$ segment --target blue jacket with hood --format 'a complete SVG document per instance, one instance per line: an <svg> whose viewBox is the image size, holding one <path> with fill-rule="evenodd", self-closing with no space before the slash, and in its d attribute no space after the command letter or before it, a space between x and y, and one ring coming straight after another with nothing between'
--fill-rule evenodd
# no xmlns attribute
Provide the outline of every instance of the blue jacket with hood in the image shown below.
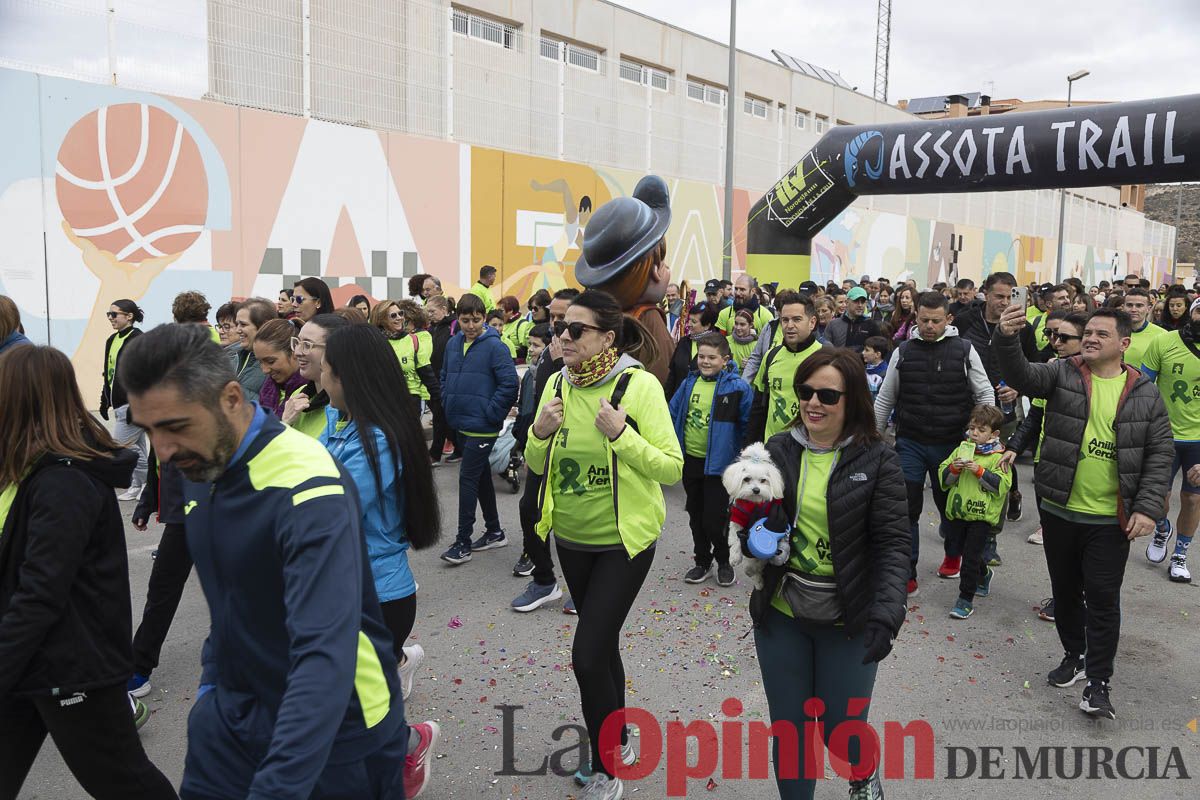
<svg viewBox="0 0 1200 800"><path fill-rule="evenodd" d="M705 460L704 474L719 476L739 454L748 422L754 394L749 384L738 375L734 364L730 361L716 377L717 384L713 397ZM684 428L688 413L688 403L696 380L701 379L699 372L693 369L676 391L669 404L673 424L681 446L684 447Z"/></svg>
<svg viewBox="0 0 1200 800"><path fill-rule="evenodd" d="M352 479L318 441L285 425L257 406L254 420L223 474L212 483L184 482L186 539L210 609L211 629L203 649L201 683L215 686L197 700L188 721L189 755L180 791L195 796L239 796L257 799L309 798L327 764L344 764L365 758L400 734L404 714L392 641L381 615L360 526L362 515ZM257 764L253 776L236 774L235 764Z"/></svg>
<svg viewBox="0 0 1200 800"><path fill-rule="evenodd" d="M461 330L451 338L446 349L441 375L443 407L448 424L459 433L498 434L509 411L516 402L518 390L518 377L509 349L494 330L486 325L483 331L463 353L465 338Z"/></svg>

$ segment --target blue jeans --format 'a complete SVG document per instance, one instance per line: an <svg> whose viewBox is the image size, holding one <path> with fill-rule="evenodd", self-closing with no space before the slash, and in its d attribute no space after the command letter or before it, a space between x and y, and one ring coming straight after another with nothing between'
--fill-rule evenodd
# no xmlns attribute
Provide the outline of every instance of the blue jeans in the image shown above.
<svg viewBox="0 0 1200 800"><path fill-rule="evenodd" d="M944 527L945 519L946 493L942 491L938 471L939 466L958 446L959 442L932 444L920 443L910 439L898 437L896 441L896 451L899 457L906 484L910 527L912 539L911 560L912 570L911 575L915 579L919 553L919 522L923 509L924 489L926 474L930 479L934 501ZM952 557L962 556L961 547L953 543L951 536L945 538L945 555Z"/></svg>
<svg viewBox="0 0 1200 800"><path fill-rule="evenodd" d="M500 530L496 496L491 474L489 456L496 442L496 437L472 437L458 433L458 444L463 453L459 476L459 521L456 542L461 545L470 545L475 521L475 509L477 500L482 511L485 524L485 532L492 533Z"/></svg>
<svg viewBox="0 0 1200 800"><path fill-rule="evenodd" d="M756 649L772 723L787 721L795 726L799 746L796 755L787 754L782 763L790 770L792 764L798 765L798 777L781 779L780 739L773 736L772 743L777 785L781 800L812 800L816 781L805 777L805 754L811 745L805 739L805 723L812 719L804 710L805 701L818 697L826 708L820 718L826 747L834 730L847 719L866 721L878 664L861 664L865 652L862 636L850 636L843 627L813 625L795 620L769 607L762 625L754 630ZM848 742L847 752L836 752L837 757L857 768L860 755L860 741L853 736ZM847 713L852 700L856 701L854 714Z"/></svg>

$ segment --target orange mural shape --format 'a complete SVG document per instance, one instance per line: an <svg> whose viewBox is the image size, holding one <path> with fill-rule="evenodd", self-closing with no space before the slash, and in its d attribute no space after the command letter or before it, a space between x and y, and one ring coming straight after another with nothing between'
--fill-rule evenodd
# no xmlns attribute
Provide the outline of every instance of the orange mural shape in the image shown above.
<svg viewBox="0 0 1200 800"><path fill-rule="evenodd" d="M62 214L75 235L94 244L99 250L113 254L118 262L132 264L183 252L200 236L207 216L208 186L203 161L197 145L182 123L162 108L146 104L126 103L99 108L78 120L66 134L57 153L56 194Z"/></svg>

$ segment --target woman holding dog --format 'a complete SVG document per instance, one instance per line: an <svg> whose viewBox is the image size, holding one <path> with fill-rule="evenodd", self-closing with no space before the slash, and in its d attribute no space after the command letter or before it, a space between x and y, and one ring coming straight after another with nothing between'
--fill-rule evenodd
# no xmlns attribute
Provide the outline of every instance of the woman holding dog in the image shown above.
<svg viewBox="0 0 1200 800"><path fill-rule="evenodd" d="M546 384L526 447L527 464L533 472L544 475L536 533L544 540L553 528L559 561L580 617L571 653L591 748L591 771L577 774L587 800L617 800L623 796L622 782L611 774L617 763L633 764L633 748L625 730L602 758L601 727L610 714L625 707L625 673L619 650L620 631L648 573L665 518L665 504L660 484L673 484L681 478L683 458L660 382L627 353L638 348L646 331L607 293L589 289L574 300L562 320L554 323L554 334L561 340L564 369ZM593 219L603 220L603 207Z"/></svg>
<svg viewBox="0 0 1200 800"><path fill-rule="evenodd" d="M779 739L774 739L774 759L779 797L790 800L813 798L814 778L804 774L806 724L817 710L830 754L852 766L851 797L871 800L882 797L878 774L878 753L859 753L859 739L851 738L846 753L829 747L830 734L846 719L866 720L878 662L887 656L904 619L910 552L904 479L895 452L880 441L860 358L850 350L827 348L808 357L795 372L794 389L801 408L788 429L768 439L767 450L784 478L783 510L769 527L777 530L792 525L779 550L788 552L784 566L765 565L762 588L753 591L750 602L757 651L772 722L791 722L802 741L798 752L779 753ZM818 709L804 705L819 700Z"/></svg>

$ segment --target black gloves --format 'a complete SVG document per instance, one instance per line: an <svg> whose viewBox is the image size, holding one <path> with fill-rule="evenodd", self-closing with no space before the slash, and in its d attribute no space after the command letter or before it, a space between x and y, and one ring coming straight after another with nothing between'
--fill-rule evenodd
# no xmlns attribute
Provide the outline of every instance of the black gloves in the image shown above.
<svg viewBox="0 0 1200 800"><path fill-rule="evenodd" d="M866 654L861 663L865 665L879 662L889 655L893 647L894 639L889 628L881 622L875 621L868 621L864 629L863 638Z"/></svg>

